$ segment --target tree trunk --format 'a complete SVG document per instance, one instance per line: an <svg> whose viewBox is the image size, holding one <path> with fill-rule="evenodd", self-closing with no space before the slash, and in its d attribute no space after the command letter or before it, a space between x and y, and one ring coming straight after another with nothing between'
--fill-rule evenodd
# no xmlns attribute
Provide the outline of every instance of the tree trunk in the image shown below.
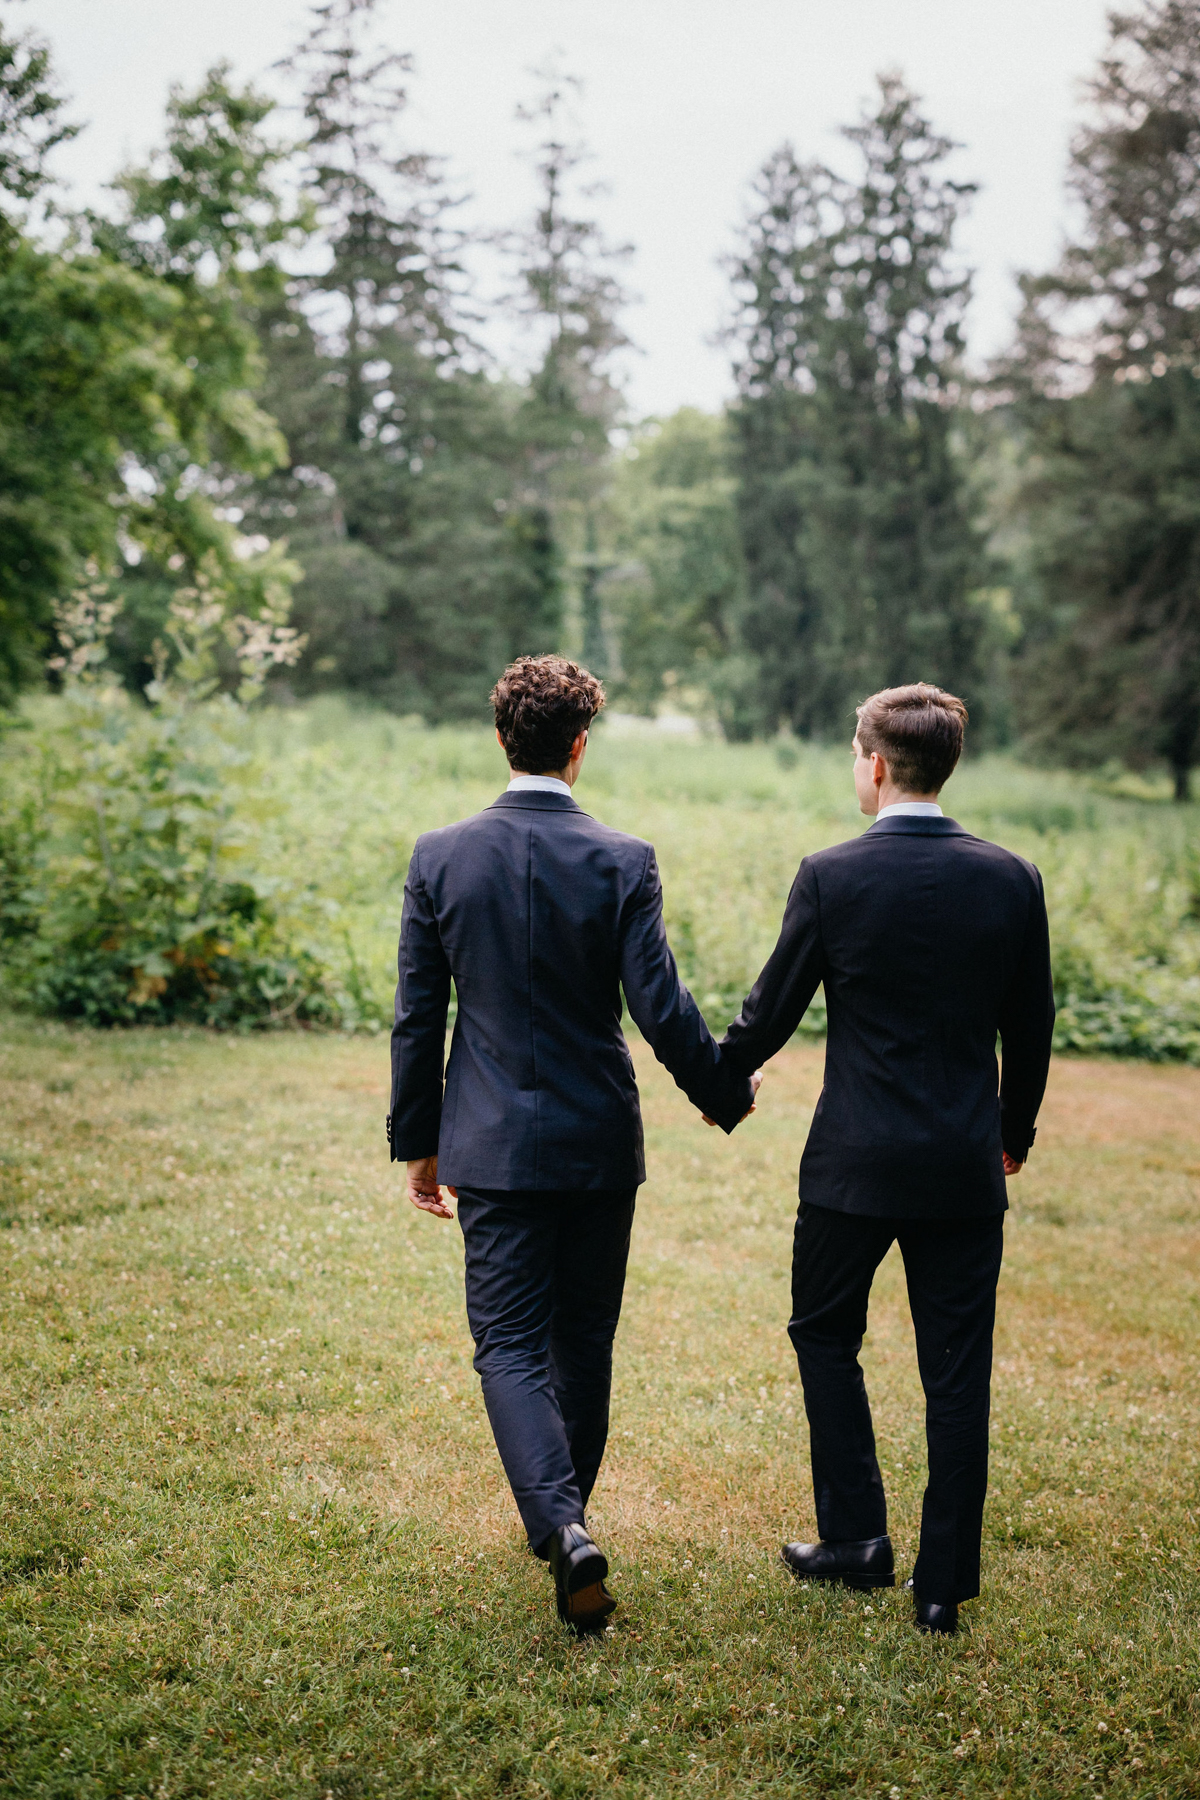
<svg viewBox="0 0 1200 1800"><path fill-rule="evenodd" d="M1187 803L1190 799L1190 768L1188 764L1173 764L1174 790L1174 801L1181 803Z"/></svg>

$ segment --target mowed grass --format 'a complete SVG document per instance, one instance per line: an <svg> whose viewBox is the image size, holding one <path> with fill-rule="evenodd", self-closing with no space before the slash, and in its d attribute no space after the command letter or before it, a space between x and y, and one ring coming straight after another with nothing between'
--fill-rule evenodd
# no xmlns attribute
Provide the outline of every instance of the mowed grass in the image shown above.
<svg viewBox="0 0 1200 1800"><path fill-rule="evenodd" d="M1000 1303L983 1595L952 1642L917 1637L908 1595L801 1590L777 1566L780 1539L814 1534L802 1402L785 1330L795 1165L820 1079L821 1049L788 1050L770 1068L761 1112L728 1141L703 1127L640 1045L650 1155L618 1348L611 1446L592 1514L622 1605L603 1641L575 1643L554 1620L546 1571L525 1552L470 1366L457 1229L412 1212L384 1158L385 1044L314 1036L227 1040L174 1032L98 1035L13 1020L3 1023L2 1393L0 1793L27 1796L632 1795L1188 1795L1200 1793L1195 1357L1200 1263L1200 1070L1058 1061L1034 1160L1015 1185ZM901 1270L894 1251L880 1271L865 1355L902 1574L912 1565L924 1468L921 1411Z"/></svg>

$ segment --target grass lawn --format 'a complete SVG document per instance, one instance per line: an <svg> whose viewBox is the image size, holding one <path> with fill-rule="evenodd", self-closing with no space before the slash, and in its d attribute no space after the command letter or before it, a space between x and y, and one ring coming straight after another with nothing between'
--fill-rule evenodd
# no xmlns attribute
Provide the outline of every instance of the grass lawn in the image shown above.
<svg viewBox="0 0 1200 1800"><path fill-rule="evenodd" d="M983 1595L952 1642L917 1637L908 1595L802 1591L777 1566L779 1540L814 1533L802 1406L785 1330L795 1164L820 1078L821 1049L791 1049L771 1065L760 1114L728 1142L703 1128L640 1045L652 1177L641 1198L618 1360L611 1445L593 1513L622 1605L604 1640L579 1645L554 1620L547 1573L525 1553L469 1363L457 1229L412 1212L384 1158L385 1044L361 1038L226 1039L171 1031L99 1035L10 1019L2 1025L0 1508L0 1794L25 1797L483 1795L1161 1795L1200 1795L1196 1432L1200 1209L1200 1069L1058 1061L1034 1160L1016 1184L1001 1291ZM865 1354L903 1575L912 1564L924 1467L919 1390L896 1253L881 1270Z"/></svg>

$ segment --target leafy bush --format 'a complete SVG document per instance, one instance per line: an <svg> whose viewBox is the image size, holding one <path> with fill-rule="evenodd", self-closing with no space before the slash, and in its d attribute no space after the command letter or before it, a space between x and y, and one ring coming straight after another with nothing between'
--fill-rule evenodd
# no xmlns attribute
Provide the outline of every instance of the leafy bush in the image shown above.
<svg viewBox="0 0 1200 1800"><path fill-rule="evenodd" d="M1155 1003L1127 990L1115 989L1094 1000L1083 999L1071 990L1059 997L1054 1048L1080 1053L1128 1056L1153 1061L1184 1061L1200 1065L1200 1003L1188 1006Z"/></svg>
<svg viewBox="0 0 1200 1800"><path fill-rule="evenodd" d="M248 736L246 713L269 663L289 660L297 640L277 616L231 622L243 679L237 696L217 694L214 674L216 636L227 625L220 602L202 589L178 596L172 608L175 668L168 677L164 650L145 706L106 679L103 648L116 608L93 587L60 616L62 697L31 704L6 741L0 819L0 929L5 985L10 998L38 1010L102 1025L191 1021L218 1027L338 1022L361 1012L313 944L313 898L273 870L271 819L277 808L262 792L262 771Z"/></svg>

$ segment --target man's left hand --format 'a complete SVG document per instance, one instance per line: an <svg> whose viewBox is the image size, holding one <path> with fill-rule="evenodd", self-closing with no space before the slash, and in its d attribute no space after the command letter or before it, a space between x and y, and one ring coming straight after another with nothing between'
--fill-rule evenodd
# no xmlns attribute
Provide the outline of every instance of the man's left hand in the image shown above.
<svg viewBox="0 0 1200 1800"><path fill-rule="evenodd" d="M1023 1166L1023 1161L1016 1160L1005 1151L1002 1155L1003 1169L1006 1177L1014 1177L1019 1174Z"/></svg>
<svg viewBox="0 0 1200 1800"><path fill-rule="evenodd" d="M419 1209L440 1218L449 1219L454 1217L453 1211L446 1205L437 1177L437 1155L407 1162L407 1193L411 1203ZM446 1192L456 1199L458 1193L452 1188L446 1188Z"/></svg>

